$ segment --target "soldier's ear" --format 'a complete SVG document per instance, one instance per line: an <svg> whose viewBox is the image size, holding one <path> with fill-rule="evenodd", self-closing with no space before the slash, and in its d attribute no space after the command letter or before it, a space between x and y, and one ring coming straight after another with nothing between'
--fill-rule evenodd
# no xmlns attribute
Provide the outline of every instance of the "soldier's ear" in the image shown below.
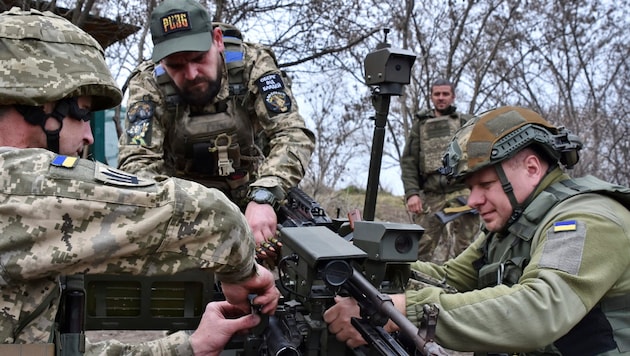
<svg viewBox="0 0 630 356"><path fill-rule="evenodd" d="M212 45L215 46L219 46L218 50L223 52L224 48L223 35L222 29L219 27L221 26L217 26L213 28L212 33L212 37L213 41Z"/></svg>

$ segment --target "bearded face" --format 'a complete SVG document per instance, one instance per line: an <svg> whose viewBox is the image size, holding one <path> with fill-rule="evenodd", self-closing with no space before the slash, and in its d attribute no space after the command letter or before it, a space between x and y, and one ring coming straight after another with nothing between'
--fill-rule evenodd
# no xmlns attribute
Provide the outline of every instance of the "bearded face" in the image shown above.
<svg viewBox="0 0 630 356"><path fill-rule="evenodd" d="M203 106L214 99L218 94L221 88L221 68L218 62L214 67L214 74L213 78L204 75L200 72L193 80L186 80L179 86L177 86L177 90L184 101L192 105L199 106Z"/></svg>

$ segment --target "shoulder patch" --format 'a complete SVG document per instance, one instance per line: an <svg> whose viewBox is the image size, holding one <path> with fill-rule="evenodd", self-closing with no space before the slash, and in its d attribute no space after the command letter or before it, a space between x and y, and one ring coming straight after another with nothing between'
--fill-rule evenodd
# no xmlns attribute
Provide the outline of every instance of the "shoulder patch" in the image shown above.
<svg viewBox="0 0 630 356"><path fill-rule="evenodd" d="M56 155L51 162L52 167L53 166L60 167L71 168L75 167L76 163L77 163L78 159L77 157L74 157L62 155Z"/></svg>
<svg viewBox="0 0 630 356"><path fill-rule="evenodd" d="M292 104L291 99L285 90L285 86L280 75L275 73L260 77L256 82L260 92L260 94L267 108L267 110L273 113L282 113L290 111Z"/></svg>
<svg viewBox="0 0 630 356"><path fill-rule="evenodd" d="M547 231L547 239L543 248L543 252L539 263L539 267L556 269L574 275L578 274L582 259L586 234L586 227L584 223L576 220L569 220L557 222Z"/></svg>
<svg viewBox="0 0 630 356"><path fill-rule="evenodd" d="M137 187L143 187L153 185L154 181L147 179L141 178L137 176L97 162L95 169L95 178L96 180L106 184L118 186Z"/></svg>
<svg viewBox="0 0 630 356"><path fill-rule="evenodd" d="M127 141L128 144L143 145L149 145L151 142L151 128L152 120L155 110L155 102L145 98L130 105L127 113L128 127L126 133L128 138Z"/></svg>

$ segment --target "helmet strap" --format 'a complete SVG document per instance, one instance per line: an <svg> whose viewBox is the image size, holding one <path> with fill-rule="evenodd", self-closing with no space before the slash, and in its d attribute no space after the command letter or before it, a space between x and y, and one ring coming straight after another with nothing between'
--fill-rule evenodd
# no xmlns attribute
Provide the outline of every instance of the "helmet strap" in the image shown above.
<svg viewBox="0 0 630 356"><path fill-rule="evenodd" d="M67 114L69 109L68 107L68 103L62 100L63 101L58 101L53 112L49 114L45 113L42 107L40 106L15 105L16 110L20 113L27 122L32 125L36 125L40 126L46 135L47 141L47 149L55 153L59 153L59 144L60 132L63 126L63 120ZM46 122L50 117L58 121L59 127L54 130L47 130L45 126Z"/></svg>
<svg viewBox="0 0 630 356"><path fill-rule="evenodd" d="M514 194L513 188L510 182L509 182L500 162L495 164L495 168L504 192L505 192L509 200L513 210L511 215L507 223L506 228L512 224L522 215L523 211L522 205L518 203L518 202Z"/></svg>

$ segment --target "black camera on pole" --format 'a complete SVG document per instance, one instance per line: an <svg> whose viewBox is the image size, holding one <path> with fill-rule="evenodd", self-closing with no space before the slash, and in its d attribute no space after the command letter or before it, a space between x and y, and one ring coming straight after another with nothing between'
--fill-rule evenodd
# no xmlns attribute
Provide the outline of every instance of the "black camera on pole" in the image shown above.
<svg viewBox="0 0 630 356"><path fill-rule="evenodd" d="M396 48L392 48L391 44L387 43L387 35L390 31L385 28L385 40L379 45L375 51L368 53L364 61L365 75L366 84L371 86L376 85L380 85L380 94L401 95L402 91L402 85L410 83L411 69L417 56L409 50Z"/></svg>

